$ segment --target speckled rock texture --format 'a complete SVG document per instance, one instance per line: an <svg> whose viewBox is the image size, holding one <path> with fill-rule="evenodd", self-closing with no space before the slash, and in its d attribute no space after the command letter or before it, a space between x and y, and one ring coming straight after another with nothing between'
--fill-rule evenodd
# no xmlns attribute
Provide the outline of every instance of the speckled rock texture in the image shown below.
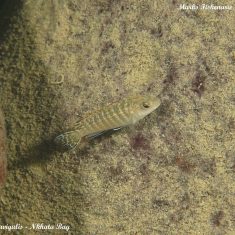
<svg viewBox="0 0 235 235"><path fill-rule="evenodd" d="M0 5L0 41L0 104L4 112L8 137L8 176L7 183L1 192L0 205L0 224L21 224L25 226L35 223L53 224L62 223L70 226L70 234L95 235L108 235L207 234L235 234L235 65L235 10L179 10L180 1L124 0L76 0L52 1L34 0L16 1L12 0ZM136 93L141 94L147 93L161 97L161 105L157 110L134 126L96 139L82 149L69 152L60 152L55 149L52 140L57 135L73 126L80 116L98 107ZM234 5L233 1L213 1L220 5ZM46 234L57 234L58 231L50 230ZM195 0L193 4L201 4L200 0Z"/></svg>
<svg viewBox="0 0 235 235"><path fill-rule="evenodd" d="M0 109L0 187L4 185L6 179L7 169L6 170L7 164L6 151L7 147L6 140L6 136L4 120L3 115Z"/></svg>

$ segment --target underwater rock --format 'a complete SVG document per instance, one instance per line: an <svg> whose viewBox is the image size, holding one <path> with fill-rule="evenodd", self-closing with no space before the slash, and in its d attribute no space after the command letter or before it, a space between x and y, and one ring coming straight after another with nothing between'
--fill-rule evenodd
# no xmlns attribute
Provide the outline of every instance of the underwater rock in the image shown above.
<svg viewBox="0 0 235 235"><path fill-rule="evenodd" d="M4 120L3 115L0 109L0 187L4 184L6 177L6 168L7 164L6 153L6 134L4 124Z"/></svg>

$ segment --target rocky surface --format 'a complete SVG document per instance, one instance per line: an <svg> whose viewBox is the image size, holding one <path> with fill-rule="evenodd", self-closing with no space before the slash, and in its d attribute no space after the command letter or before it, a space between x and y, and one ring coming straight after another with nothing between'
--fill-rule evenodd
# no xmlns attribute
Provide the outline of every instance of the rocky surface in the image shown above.
<svg viewBox="0 0 235 235"><path fill-rule="evenodd" d="M121 0L75 1L71 0L63 1L25 1L18 5L12 0L10 6L18 6L13 9L6 3L1 15L6 14L11 17L4 23L0 22L1 29L0 64L0 102L4 111L8 135L8 183L1 193L0 208L0 224L17 224L30 225L34 223L54 224L58 223L69 224L74 234L124 235L129 234L234 234L235 228L234 208L235 180L235 78L235 49L234 11L198 10L179 10L179 1ZM51 140L58 134L70 127L84 112L91 111L96 107L135 93L147 93L160 95L162 103L158 110L140 122L133 128L127 128L113 134L104 136L91 142L85 149L62 153L55 150ZM228 1L220 1L220 4L228 4Z"/></svg>
<svg viewBox="0 0 235 235"><path fill-rule="evenodd" d="M6 167L7 166L6 151L7 146L6 143L6 134L5 130L3 114L2 113L0 109L0 187L5 183L7 170Z"/></svg>

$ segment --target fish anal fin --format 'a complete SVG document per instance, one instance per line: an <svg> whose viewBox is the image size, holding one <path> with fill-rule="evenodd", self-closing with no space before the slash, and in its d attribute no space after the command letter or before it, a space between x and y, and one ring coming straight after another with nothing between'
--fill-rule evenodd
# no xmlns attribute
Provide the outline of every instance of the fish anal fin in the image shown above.
<svg viewBox="0 0 235 235"><path fill-rule="evenodd" d="M103 134L109 130L105 130L105 131L96 132L91 134L89 134L85 136L86 138L86 139L90 140L95 138Z"/></svg>
<svg viewBox="0 0 235 235"><path fill-rule="evenodd" d="M116 131L121 129L126 126L119 126L121 127L117 127L105 130L98 132L92 133L85 136L87 138L85 139L91 140L99 136L109 132L112 131Z"/></svg>

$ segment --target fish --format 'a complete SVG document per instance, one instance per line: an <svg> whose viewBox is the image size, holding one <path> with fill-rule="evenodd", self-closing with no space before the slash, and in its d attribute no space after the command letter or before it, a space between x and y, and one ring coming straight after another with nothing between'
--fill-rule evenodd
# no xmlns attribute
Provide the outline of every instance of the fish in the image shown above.
<svg viewBox="0 0 235 235"><path fill-rule="evenodd" d="M54 140L55 144L62 147L70 150L76 148L82 140L89 140L101 135L107 131L120 129L130 125L133 125L137 122L145 117L158 108L161 102L159 97L157 97L150 95L137 95L133 96L127 97L121 100L107 105L97 109L84 116L78 121L75 124L71 130L61 134L57 136Z"/></svg>

